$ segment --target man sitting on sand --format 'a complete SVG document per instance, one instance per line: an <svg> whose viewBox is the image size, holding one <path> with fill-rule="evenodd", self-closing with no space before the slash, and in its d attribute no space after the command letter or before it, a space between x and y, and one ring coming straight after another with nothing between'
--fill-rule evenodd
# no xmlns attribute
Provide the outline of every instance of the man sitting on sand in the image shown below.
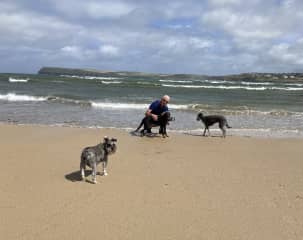
<svg viewBox="0 0 303 240"><path fill-rule="evenodd" d="M160 125L159 118L159 116L166 112L170 111L169 110L167 105L170 99L171 98L167 95L165 95L160 99L162 100L156 100L151 103L148 109L145 114L145 118L140 122L144 124L144 130L147 130L147 133L151 133L151 129L153 125ZM134 131L138 131L141 127L143 125L139 124L141 125Z"/></svg>

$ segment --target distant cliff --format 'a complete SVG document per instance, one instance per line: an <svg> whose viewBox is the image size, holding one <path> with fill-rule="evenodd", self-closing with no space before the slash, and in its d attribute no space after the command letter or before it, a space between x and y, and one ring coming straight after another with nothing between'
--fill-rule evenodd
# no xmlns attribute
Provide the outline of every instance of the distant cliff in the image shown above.
<svg viewBox="0 0 303 240"><path fill-rule="evenodd" d="M246 73L230 75L211 76L207 75L185 74L158 74L138 72L118 71L105 71L89 69L75 69L71 68L49 67L42 67L38 72L38 74L57 75L67 75L86 76L109 77L117 77L126 76L141 77L143 76L148 77L159 76L164 79L172 78L177 79L175 78L184 79L193 79L198 77L200 79L206 79L229 80L233 80L233 81L237 80L241 81L242 80L252 80L256 81L260 80L264 81L264 79L271 80L284 80L303 81L303 73Z"/></svg>

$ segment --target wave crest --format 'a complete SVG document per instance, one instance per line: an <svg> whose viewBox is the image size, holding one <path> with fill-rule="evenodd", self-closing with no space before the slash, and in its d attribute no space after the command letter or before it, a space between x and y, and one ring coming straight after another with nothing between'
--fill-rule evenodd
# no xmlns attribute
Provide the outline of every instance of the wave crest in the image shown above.
<svg viewBox="0 0 303 240"><path fill-rule="evenodd" d="M9 94L0 95L0 100L2 100L14 102L19 101L19 102L36 101L46 101L47 99L47 97L41 97L25 95L18 95L14 93L7 93Z"/></svg>
<svg viewBox="0 0 303 240"><path fill-rule="evenodd" d="M11 77L10 76L8 81L12 83L19 82L27 82L30 80L28 78L24 79L18 79Z"/></svg>

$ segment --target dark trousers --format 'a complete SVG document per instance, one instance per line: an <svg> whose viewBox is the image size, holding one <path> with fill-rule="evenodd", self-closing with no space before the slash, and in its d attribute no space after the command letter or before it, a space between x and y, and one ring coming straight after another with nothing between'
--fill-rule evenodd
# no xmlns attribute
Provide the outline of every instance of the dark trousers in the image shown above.
<svg viewBox="0 0 303 240"><path fill-rule="evenodd" d="M147 132L150 133L151 133L151 128L156 125L160 125L160 122L158 121L153 121L155 120L151 117L153 116L146 116L143 120L144 125L144 129L147 129Z"/></svg>

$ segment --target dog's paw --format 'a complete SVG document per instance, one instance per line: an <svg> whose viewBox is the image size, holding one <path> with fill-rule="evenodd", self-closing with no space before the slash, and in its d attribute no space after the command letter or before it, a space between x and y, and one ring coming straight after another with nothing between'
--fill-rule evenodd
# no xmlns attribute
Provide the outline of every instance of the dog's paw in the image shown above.
<svg viewBox="0 0 303 240"><path fill-rule="evenodd" d="M105 176L109 175L108 174L107 171L104 171L102 175Z"/></svg>

